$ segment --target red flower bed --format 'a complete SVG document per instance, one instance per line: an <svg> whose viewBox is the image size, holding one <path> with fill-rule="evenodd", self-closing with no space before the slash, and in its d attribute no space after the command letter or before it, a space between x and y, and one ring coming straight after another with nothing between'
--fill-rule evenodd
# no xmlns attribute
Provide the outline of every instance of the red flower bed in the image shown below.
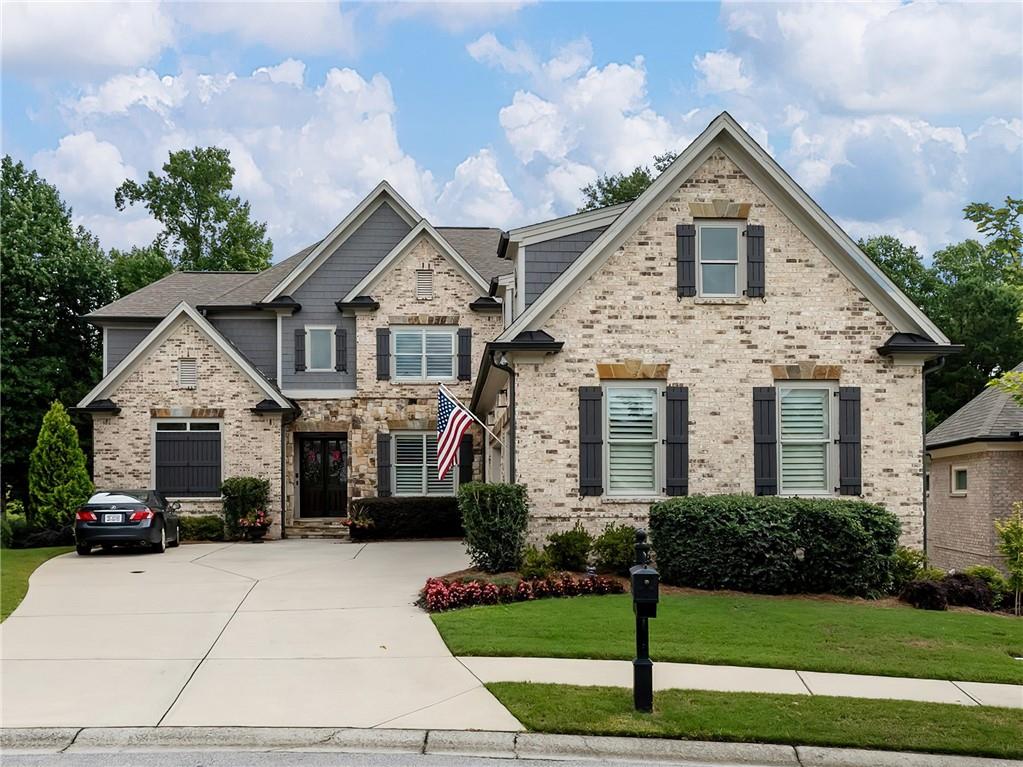
<svg viewBox="0 0 1023 767"><path fill-rule="evenodd" d="M473 606L526 601L543 598L612 594L624 593L624 587L619 581L601 576L586 576L577 578L567 574L539 579L521 580L516 585L500 584L477 580L463 581L434 578L428 579L420 594L420 604L429 612L435 612Z"/></svg>

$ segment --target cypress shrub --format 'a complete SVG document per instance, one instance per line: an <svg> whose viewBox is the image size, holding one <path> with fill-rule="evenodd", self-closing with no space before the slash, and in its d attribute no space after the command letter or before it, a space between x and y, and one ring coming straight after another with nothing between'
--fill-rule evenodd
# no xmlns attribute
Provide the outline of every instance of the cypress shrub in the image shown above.
<svg viewBox="0 0 1023 767"><path fill-rule="evenodd" d="M35 448L31 451L28 478L29 483L30 511L29 520L33 527L56 531L71 525L76 508L88 500L94 489L86 467L86 457L79 444L78 435L63 405L55 401L44 417Z"/></svg>
<svg viewBox="0 0 1023 767"><path fill-rule="evenodd" d="M474 565L488 572L516 571L521 564L525 546L528 517L528 507L525 487L516 484L471 482L461 485L458 492L458 505L461 513L467 551Z"/></svg>
<svg viewBox="0 0 1023 767"><path fill-rule="evenodd" d="M383 539L408 539L462 537L463 533L457 498L453 497L375 497L352 500L349 529L352 540Z"/></svg>

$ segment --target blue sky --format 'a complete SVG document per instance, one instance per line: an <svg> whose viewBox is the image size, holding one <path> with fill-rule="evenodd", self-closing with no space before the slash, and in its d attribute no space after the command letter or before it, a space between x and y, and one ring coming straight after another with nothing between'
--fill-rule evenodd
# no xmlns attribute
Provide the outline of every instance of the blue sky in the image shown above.
<svg viewBox="0 0 1023 767"><path fill-rule="evenodd" d="M2 150L24 161L61 189L80 222L98 235L105 248L148 244L158 227L141 210L115 211L112 191L123 180L159 167L169 150L211 143L228 147L237 168L236 189L269 226L278 259L323 236L380 178L388 178L411 203L436 224L514 226L574 211L580 200L578 188L601 173L627 170L667 149L682 149L721 109L729 110L854 237L893 233L927 253L973 233L960 214L966 202L1023 195L1023 5L906 3L369 3L5 3L3 7Z"/></svg>

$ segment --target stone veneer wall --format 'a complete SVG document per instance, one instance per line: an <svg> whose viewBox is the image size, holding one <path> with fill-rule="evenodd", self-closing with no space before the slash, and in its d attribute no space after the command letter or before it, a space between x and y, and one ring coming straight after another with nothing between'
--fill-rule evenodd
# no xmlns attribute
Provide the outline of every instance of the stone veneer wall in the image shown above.
<svg viewBox="0 0 1023 767"><path fill-rule="evenodd" d="M259 476L270 480L270 509L277 512L281 508L279 448L281 415L256 415L249 410L266 396L238 366L208 339L187 317L160 346L151 351L137 368L110 396L122 410L118 415L93 417L94 481L97 487L150 487L154 481L151 475L153 442L152 409L174 412L223 409L221 436L223 449L222 476ZM196 358L198 367L198 386L193 389L178 387L177 362L182 357ZM184 512L220 512L219 499L181 500ZM279 523L275 522L271 535L279 535Z"/></svg>
<svg viewBox="0 0 1023 767"><path fill-rule="evenodd" d="M1014 450L989 450L979 443L973 446L978 451L955 455L956 449L932 451L930 469L930 490L928 496L927 552L932 565L947 569L960 569L979 564L993 565L1004 568L1003 557L998 553L994 521L1008 516L1015 501L1023 500L1023 445ZM967 469L968 489L966 495L951 495L951 470L953 466Z"/></svg>
<svg viewBox="0 0 1023 767"><path fill-rule="evenodd" d="M578 386L600 384L597 364L638 360L641 365L667 365L667 383L688 385L690 408L690 494L753 493L752 388L774 385L773 365L804 365L827 372L839 364L840 384L862 387L862 488L866 500L883 503L901 519L904 545L922 546L922 373L920 365L896 365L875 352L895 328L721 151L712 155L542 327L565 345L562 351L537 364L517 363L517 475L528 486L532 509L531 537L537 539L580 520L594 532L610 521L645 522L650 503L578 496ZM766 299L678 299L676 295L676 224L693 222L689 203L722 199L750 203L749 222L765 225Z"/></svg>

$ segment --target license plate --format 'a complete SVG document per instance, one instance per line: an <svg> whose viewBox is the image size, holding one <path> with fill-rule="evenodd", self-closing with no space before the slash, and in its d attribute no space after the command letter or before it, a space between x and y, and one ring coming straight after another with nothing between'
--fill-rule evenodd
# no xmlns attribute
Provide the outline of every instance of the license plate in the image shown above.
<svg viewBox="0 0 1023 767"><path fill-rule="evenodd" d="M103 523L121 523L123 518L122 514L118 513L104 513L103 516Z"/></svg>

